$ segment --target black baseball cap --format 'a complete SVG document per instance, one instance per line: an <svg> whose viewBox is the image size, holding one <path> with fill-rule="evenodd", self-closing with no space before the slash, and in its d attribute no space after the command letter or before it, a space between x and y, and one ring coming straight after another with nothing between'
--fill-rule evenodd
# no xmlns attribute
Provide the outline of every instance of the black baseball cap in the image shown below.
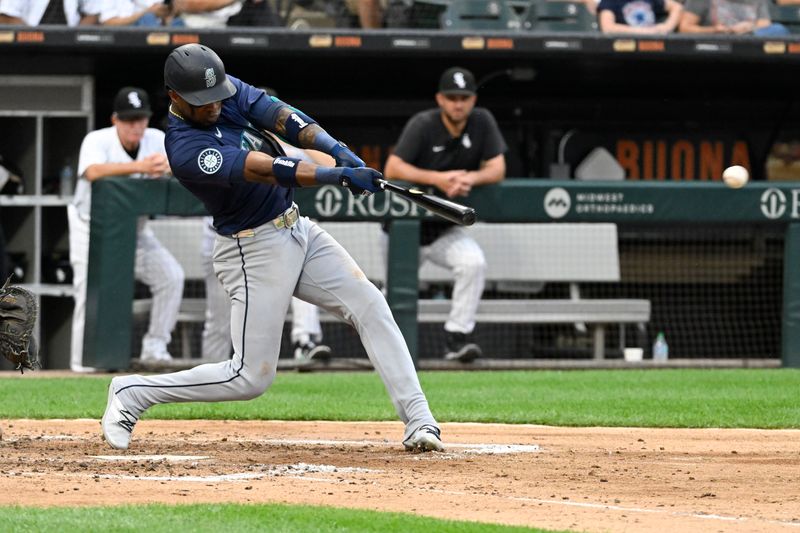
<svg viewBox="0 0 800 533"><path fill-rule="evenodd" d="M442 74L439 85L439 92L448 95L466 95L470 96L476 94L477 88L474 76L469 70L461 67L451 67Z"/></svg>
<svg viewBox="0 0 800 533"><path fill-rule="evenodd" d="M149 118L152 114L149 97L146 91L140 88L134 87L122 87L114 98L113 110L117 117L122 120L133 120L143 118Z"/></svg>

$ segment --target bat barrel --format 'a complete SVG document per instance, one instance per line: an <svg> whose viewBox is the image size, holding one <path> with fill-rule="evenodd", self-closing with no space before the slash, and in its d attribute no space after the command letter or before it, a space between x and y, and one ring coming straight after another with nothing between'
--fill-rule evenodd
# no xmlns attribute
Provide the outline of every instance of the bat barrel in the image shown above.
<svg viewBox="0 0 800 533"><path fill-rule="evenodd" d="M469 208L462 216L462 220L461 224L467 226L473 225L476 221L477 217L476 212L473 208Z"/></svg>
<svg viewBox="0 0 800 533"><path fill-rule="evenodd" d="M388 190L396 193L406 198L427 210L458 225L472 225L476 220L476 213L474 209L431 194L427 194L418 189L409 189L382 179L378 179L377 182L383 190Z"/></svg>

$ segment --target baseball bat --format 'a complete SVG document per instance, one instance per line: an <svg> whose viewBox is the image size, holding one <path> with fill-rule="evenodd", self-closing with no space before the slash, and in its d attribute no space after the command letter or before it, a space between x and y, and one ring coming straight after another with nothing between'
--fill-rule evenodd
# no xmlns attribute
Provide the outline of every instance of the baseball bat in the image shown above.
<svg viewBox="0 0 800 533"><path fill-rule="evenodd" d="M415 188L407 188L383 179L377 179L377 182L384 191L388 190L406 198L434 214L459 225L466 226L472 225L476 220L476 213L474 209L436 196Z"/></svg>

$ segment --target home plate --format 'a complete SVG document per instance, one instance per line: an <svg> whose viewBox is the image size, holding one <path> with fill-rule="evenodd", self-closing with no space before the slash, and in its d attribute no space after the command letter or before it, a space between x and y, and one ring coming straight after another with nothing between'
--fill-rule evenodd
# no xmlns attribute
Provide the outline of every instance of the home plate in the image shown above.
<svg viewBox="0 0 800 533"><path fill-rule="evenodd" d="M539 445L490 444L473 444L445 443L445 449L449 451L454 448L461 448L465 453L472 454L502 454L525 453L533 453L541 451Z"/></svg>
<svg viewBox="0 0 800 533"><path fill-rule="evenodd" d="M135 461L166 461L170 462L193 461L203 460L212 458L209 456L195 456L173 455L98 455L96 456L88 456L92 458L107 461L116 461L120 462Z"/></svg>

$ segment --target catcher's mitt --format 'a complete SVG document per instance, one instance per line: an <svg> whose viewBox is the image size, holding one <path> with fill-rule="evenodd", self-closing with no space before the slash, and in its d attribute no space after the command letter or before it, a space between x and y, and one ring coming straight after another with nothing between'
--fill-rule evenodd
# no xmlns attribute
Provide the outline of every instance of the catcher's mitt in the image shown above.
<svg viewBox="0 0 800 533"><path fill-rule="evenodd" d="M32 335L32 331L38 316L38 308L35 296L29 291L17 286L9 286L10 277L0 289L0 354L14 364L23 373L25 368L33 370L39 364L38 357L38 346Z"/></svg>

